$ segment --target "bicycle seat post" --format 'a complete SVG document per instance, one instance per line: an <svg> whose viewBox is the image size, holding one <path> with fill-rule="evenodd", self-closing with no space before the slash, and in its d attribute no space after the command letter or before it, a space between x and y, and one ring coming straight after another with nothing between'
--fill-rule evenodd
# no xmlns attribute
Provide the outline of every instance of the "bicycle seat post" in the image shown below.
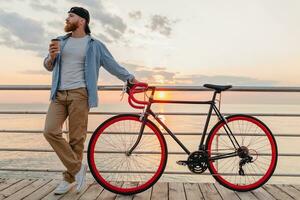
<svg viewBox="0 0 300 200"><path fill-rule="evenodd" d="M216 91L215 90L212 98L212 101L215 102L216 98L216 96L219 92L221 95L221 92Z"/></svg>

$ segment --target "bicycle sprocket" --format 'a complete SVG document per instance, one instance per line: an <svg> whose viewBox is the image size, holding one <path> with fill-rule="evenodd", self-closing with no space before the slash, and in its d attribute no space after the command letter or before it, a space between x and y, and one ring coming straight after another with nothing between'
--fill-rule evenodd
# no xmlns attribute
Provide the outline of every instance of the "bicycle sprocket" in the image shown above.
<svg viewBox="0 0 300 200"><path fill-rule="evenodd" d="M199 174L203 173L208 167L208 156L207 152L203 151L204 150L199 150L194 152L189 155L187 162L188 167L191 172Z"/></svg>

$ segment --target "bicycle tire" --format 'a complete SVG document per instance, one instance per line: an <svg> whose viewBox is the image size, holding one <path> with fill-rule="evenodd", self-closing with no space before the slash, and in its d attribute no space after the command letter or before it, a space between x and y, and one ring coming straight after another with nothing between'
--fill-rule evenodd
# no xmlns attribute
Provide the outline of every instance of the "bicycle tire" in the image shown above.
<svg viewBox="0 0 300 200"><path fill-rule="evenodd" d="M144 133L137 147L129 157L126 153L136 140L141 125L140 116L131 114L121 114L108 119L99 126L94 132L89 142L87 155L90 170L95 180L106 189L112 192L125 195L132 195L146 190L156 183L163 173L167 162L167 147L165 139L159 129L152 121L148 120L146 122Z"/></svg>
<svg viewBox="0 0 300 200"><path fill-rule="evenodd" d="M248 148L250 155L254 157L254 162L246 163L243 167L243 171L245 167L244 175L239 173L239 164L240 160L239 156L212 161L210 159L208 167L215 180L227 188L232 190L244 192L256 189L266 183L271 177L276 167L278 156L277 146L275 138L269 128L260 120L254 117L246 115L233 115L226 118L227 123L239 143ZM209 156L226 151L230 152L230 140L226 133L219 130L224 130L225 121L219 121L211 130L206 141L206 148ZM241 132L235 132L237 128ZM258 141L254 142L255 138Z"/></svg>

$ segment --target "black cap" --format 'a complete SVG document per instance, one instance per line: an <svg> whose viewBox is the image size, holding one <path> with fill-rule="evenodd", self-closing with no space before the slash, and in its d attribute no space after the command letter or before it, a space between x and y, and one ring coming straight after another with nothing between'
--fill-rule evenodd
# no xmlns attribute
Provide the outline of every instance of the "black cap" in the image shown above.
<svg viewBox="0 0 300 200"><path fill-rule="evenodd" d="M86 24L85 31L88 35L89 34L91 33L90 29L88 25L90 20L90 16L88 10L85 9L81 7L72 7L68 13L73 13L85 19L86 20Z"/></svg>

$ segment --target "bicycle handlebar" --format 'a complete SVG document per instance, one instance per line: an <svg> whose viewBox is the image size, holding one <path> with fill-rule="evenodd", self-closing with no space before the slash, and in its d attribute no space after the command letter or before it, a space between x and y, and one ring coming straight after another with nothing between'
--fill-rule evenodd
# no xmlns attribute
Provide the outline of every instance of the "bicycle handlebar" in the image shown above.
<svg viewBox="0 0 300 200"><path fill-rule="evenodd" d="M140 83L133 84L129 84L129 88L128 93L129 94L128 99L129 104L134 108L139 109L143 109L145 106L146 105L150 102L138 100L134 97L134 94L139 93L140 93L144 92L148 90L148 84L146 83L138 82ZM136 104L141 104L139 105L134 105Z"/></svg>

